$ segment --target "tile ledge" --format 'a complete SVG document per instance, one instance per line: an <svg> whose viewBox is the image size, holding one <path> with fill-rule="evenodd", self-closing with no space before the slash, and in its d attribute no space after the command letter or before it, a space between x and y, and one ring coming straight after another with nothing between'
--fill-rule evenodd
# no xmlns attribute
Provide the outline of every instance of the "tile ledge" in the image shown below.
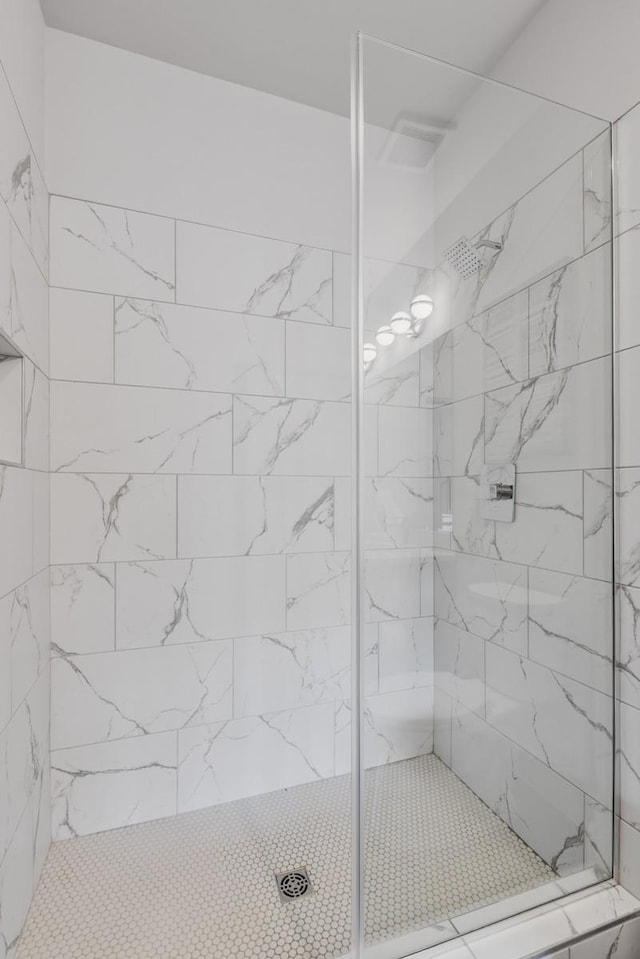
<svg viewBox="0 0 640 959"><path fill-rule="evenodd" d="M454 943L424 950L414 959L436 959L447 956L451 959L539 959L550 956L618 923L622 920L640 915L640 901L612 879L566 896L561 900L546 904L463 936Z"/></svg>
<svg viewBox="0 0 640 959"><path fill-rule="evenodd" d="M407 952L413 938L416 947L418 938L427 933L414 933L386 943L377 944L364 951L364 959L395 959L400 955L409 956L413 959L543 959L555 956L559 959L567 959L569 947L617 925L622 921L640 916L640 901L613 880L607 880L589 888L564 896L562 900L544 904L471 933L456 936L454 927L446 921L431 931L443 941L420 951ZM350 953L342 959L355 959Z"/></svg>

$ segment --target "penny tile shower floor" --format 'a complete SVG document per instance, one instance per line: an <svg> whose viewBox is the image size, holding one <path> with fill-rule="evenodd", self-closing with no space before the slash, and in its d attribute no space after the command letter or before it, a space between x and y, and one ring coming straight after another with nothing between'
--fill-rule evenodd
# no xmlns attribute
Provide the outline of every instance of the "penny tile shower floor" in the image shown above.
<svg viewBox="0 0 640 959"><path fill-rule="evenodd" d="M350 778L341 777L162 820L53 844L19 949L19 959L334 959L350 950ZM431 754L367 772L366 894L368 940L374 941L415 930L549 881L555 874L436 757ZM314 891L301 899L281 902L274 874L306 866Z"/></svg>

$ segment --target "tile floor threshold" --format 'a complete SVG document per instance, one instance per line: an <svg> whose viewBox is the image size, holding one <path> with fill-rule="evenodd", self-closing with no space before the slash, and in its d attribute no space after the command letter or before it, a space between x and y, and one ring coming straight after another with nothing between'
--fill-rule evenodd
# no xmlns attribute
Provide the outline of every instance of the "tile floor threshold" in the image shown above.
<svg viewBox="0 0 640 959"><path fill-rule="evenodd" d="M51 848L18 951L18 959L204 959L333 959L348 955L351 947L350 870L351 833L350 776L344 776L183 814L179 816L55 843ZM366 926L372 959L387 959L386 941L413 943L412 951L460 934L449 918L484 909L491 922L503 900L554 888L559 881L550 868L435 756L428 755L373 769L367 772L365 859ZM281 902L275 878L278 873L307 868L314 891L294 902Z"/></svg>

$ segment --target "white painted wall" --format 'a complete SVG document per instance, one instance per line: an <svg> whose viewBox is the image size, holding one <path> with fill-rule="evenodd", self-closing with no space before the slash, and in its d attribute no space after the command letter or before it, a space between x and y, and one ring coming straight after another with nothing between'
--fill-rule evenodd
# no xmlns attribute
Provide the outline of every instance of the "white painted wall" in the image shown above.
<svg viewBox="0 0 640 959"><path fill-rule="evenodd" d="M637 52L640 29L640 4L635 0L548 0L494 68L491 74L496 78L567 105L613 121L640 100L640 60Z"/></svg>
<svg viewBox="0 0 640 959"><path fill-rule="evenodd" d="M47 172L53 193L97 201L328 248L346 249L349 242L349 127L345 119L286 100L54 30L47 30Z"/></svg>
<svg viewBox="0 0 640 959"><path fill-rule="evenodd" d="M343 117L54 30L47 30L47 102L48 180L53 193L161 214L328 249L347 251L350 245L350 122ZM397 249L406 249L405 237L420 235L428 193L428 181L405 176L404 172L388 166L377 168L369 205L374 220L383 224L371 255L395 258ZM374 129L373 136L376 154L387 136L386 131Z"/></svg>

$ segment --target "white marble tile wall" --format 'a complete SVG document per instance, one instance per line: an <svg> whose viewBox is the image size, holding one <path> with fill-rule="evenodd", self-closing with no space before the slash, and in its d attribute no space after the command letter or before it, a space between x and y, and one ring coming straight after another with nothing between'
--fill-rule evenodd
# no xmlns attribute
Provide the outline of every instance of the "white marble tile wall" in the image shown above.
<svg viewBox="0 0 640 959"><path fill-rule="evenodd" d="M618 764L620 829L619 868L621 882L635 895L640 894L640 756L637 744L640 738L640 703L637 678L640 637L637 614L639 601L638 554L640 547L637 513L640 472L640 450L637 439L637 384L634 380L640 356L640 334L637 319L640 207L640 179L637 172L640 159L640 109L636 107L618 121L614 128L617 150L617 207L615 214L617 269L616 361L618 417L617 469L615 476L617 588L616 620L618 629L617 658L617 686L620 702L618 720ZM607 520L601 503L611 494L611 474L593 473L590 486L594 520L592 540L596 543ZM632 954L630 928L623 925L610 934L609 952L614 948L621 955Z"/></svg>
<svg viewBox="0 0 640 959"><path fill-rule="evenodd" d="M607 876L612 863L613 691L611 552L611 205L606 173L609 160L609 136L606 132L480 234L503 242L503 250L472 279L452 282L451 327L434 342L434 468L436 549L434 566L435 750L471 787L562 875L590 866ZM488 522L480 514L482 466L516 464L515 523ZM634 537L623 537L623 568L628 592L636 588ZM620 493L621 510L634 511L635 472L629 469ZM636 694L635 652L627 648L629 698ZM630 424L624 448L633 467L635 436ZM637 380L631 357L624 368L629 384ZM634 619L634 595L627 596L626 617Z"/></svg>
<svg viewBox="0 0 640 959"><path fill-rule="evenodd" d="M54 196L51 206L51 542L53 826L57 838L93 832L345 772L349 769L351 404L348 284L340 255L265 238ZM387 360L367 382L366 580L367 616L365 670L369 764L382 763L432 750L433 663L431 410L421 405L419 353L414 345ZM386 301L373 287L393 280L393 293L407 301L425 279L415 268L384 269L373 263L371 300L381 312Z"/></svg>
<svg viewBox="0 0 640 959"><path fill-rule="evenodd" d="M22 51L20 58L0 63L0 330L24 355L23 368L22 465L0 464L0 738L0 956L5 959L15 958L18 940L50 842L49 787L49 650L50 634L48 588L49 541L48 480L49 461L48 228L48 196L42 173L42 156L37 156L31 142L41 142L44 126L42 104L20 102L20 98L31 85L28 73L42 48L44 27L38 4L28 0L3 18L3 53L20 40ZM26 115L42 129L27 131L23 119Z"/></svg>

